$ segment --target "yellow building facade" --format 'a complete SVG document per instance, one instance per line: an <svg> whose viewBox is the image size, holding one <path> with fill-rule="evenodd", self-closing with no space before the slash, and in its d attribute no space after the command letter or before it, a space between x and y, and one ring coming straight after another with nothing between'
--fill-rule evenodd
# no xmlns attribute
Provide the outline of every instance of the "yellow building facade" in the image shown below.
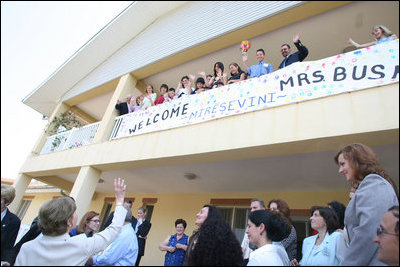
<svg viewBox="0 0 400 267"><path fill-rule="evenodd" d="M399 89L398 82L398 41L368 49L354 51L347 43L349 36L361 43L371 42L370 29L377 24L383 24L398 34L398 2L254 2L252 6L245 2L138 2L131 5L71 58L51 77L24 99L24 103L49 117L49 124L26 160L15 183L17 195L10 208L16 210L24 199L32 199L22 223L31 223L44 201L61 195L57 193L30 193L26 191L32 178L62 189L76 199L79 217L89 210L100 212L102 221L114 208L112 178L123 177L127 182L127 197L133 199L133 211L143 205L149 208L152 224L141 265L163 265L164 253L158 250L158 244L174 231L174 220L184 218L188 224L185 234L192 234L196 214L205 203L219 206L240 240L243 236L250 199L261 198L267 203L270 199L279 198L286 200L291 209L300 244L303 238L310 234L308 220L310 207L336 200L347 205L349 186L333 161L334 154L345 145L356 142L363 143L373 148L383 166L398 184ZM228 74L231 61L243 66L239 47L242 40L250 40L249 65L256 64L255 51L262 47L266 52L266 62L273 64L274 72L261 79L251 79L237 85L227 86L180 100L171 110L180 108L182 120L162 124L162 118L169 106L151 107L146 112L119 116L114 104L129 94L137 96L143 93L146 85L153 84L156 93L163 82L175 88L182 76L203 71L211 74L215 62L222 61ZM75 113L88 126L59 134L61 144L53 145L55 136L48 136L46 132L51 126L51 120L68 109ZM281 60L280 45L290 43L293 53L292 36L301 31L301 42L310 50L304 62L278 70ZM192 19L182 25L181 14L190 14ZM248 92L249 98L240 98ZM245 110L244 103L251 103Z"/></svg>

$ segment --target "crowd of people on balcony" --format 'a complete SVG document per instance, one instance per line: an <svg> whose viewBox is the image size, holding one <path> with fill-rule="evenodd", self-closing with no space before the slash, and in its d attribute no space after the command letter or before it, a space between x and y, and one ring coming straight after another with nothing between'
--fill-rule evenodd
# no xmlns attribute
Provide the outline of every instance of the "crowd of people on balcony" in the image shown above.
<svg viewBox="0 0 400 267"><path fill-rule="evenodd" d="M165 83L160 86L160 93L158 97L152 85L146 85L145 93L134 98L132 95L128 95L125 102L117 101L115 108L119 110L119 114L122 115L153 106L172 101L185 95L198 94L208 90L239 82L244 80L261 76L273 72L273 65L264 61L266 54L264 50L260 48L256 52L256 56L258 63L248 67L248 56L247 52L242 54L242 58L244 69L242 70L238 63L232 62L229 66L230 75L229 77L222 62L216 62L213 67L213 74L207 74L203 71L198 73L199 77L195 78L193 74L183 76L178 84L176 88L170 87ZM308 56L308 48L302 44L300 40L301 34L299 33L293 37L293 41L298 50L297 52L291 54L291 48L289 44L283 44L281 47L281 53L284 58L278 69L286 67L296 62L301 62Z"/></svg>
<svg viewBox="0 0 400 267"><path fill-rule="evenodd" d="M122 115L142 109L146 109L151 106L174 100L184 95L198 94L208 90L224 86L228 84L234 83L268 74L273 72L273 67L271 63L265 62L266 52L260 47L256 52L257 64L248 67L248 52L242 53L243 71L238 63L233 62L229 66L230 76L225 70L225 65L221 62L216 62L213 67L213 74L206 74L203 70L197 74L201 76L196 79L193 74L183 76L178 84L176 88L170 87L164 83L160 88L160 94L156 101L156 94L152 85L147 86L144 94L133 98L129 94L125 102L118 101L115 107ZM308 55L308 49L300 42L301 33L297 33L293 38L293 42L297 49L293 54L290 45L285 43L281 47L281 54L284 58L278 68L282 69L296 62L302 62ZM359 44L349 38L348 43L358 48L362 48L381 43L397 39L397 36L391 32L388 28L382 25L377 25L373 27L372 35L376 38L374 42L363 44ZM170 94L170 89L175 92Z"/></svg>

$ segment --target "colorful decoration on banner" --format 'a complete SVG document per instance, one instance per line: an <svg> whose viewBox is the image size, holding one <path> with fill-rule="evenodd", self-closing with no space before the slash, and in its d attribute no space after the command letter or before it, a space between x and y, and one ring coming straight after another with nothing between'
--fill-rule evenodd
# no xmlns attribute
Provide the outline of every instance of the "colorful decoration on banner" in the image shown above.
<svg viewBox="0 0 400 267"><path fill-rule="evenodd" d="M249 41L247 40L243 40L245 41L242 41L240 46L242 54L243 55L245 55L247 52L251 47L251 45Z"/></svg>

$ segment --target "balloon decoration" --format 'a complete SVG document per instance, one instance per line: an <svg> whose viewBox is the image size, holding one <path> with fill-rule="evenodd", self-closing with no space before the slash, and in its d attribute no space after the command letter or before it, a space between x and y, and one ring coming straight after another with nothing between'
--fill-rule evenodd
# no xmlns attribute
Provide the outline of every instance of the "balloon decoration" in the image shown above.
<svg viewBox="0 0 400 267"><path fill-rule="evenodd" d="M242 53L242 55L245 55L250 48L251 46L252 45L248 42L250 41L245 40L243 41L242 41L240 46Z"/></svg>

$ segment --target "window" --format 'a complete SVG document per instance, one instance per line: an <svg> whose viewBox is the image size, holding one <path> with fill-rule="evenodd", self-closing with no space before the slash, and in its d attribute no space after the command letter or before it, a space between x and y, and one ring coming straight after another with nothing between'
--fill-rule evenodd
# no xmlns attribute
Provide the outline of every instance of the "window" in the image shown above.
<svg viewBox="0 0 400 267"><path fill-rule="evenodd" d="M154 209L154 205L146 204L145 207L147 211L146 218L146 220L150 222L151 220L151 219L153 212Z"/></svg>
<svg viewBox="0 0 400 267"><path fill-rule="evenodd" d="M23 199L16 213L16 214L20 219L21 221L25 215L26 212L30 205L32 201L31 199Z"/></svg>
<svg viewBox="0 0 400 267"><path fill-rule="evenodd" d="M100 231L104 230L104 225L111 212L111 209L113 205L113 202L107 202L105 201L101 214L100 213L101 224L99 230L100 228Z"/></svg>
<svg viewBox="0 0 400 267"><path fill-rule="evenodd" d="M142 198L143 206L147 211L146 216L146 221L147 219L150 223L154 209L154 204L158 202L158 198Z"/></svg>
<svg viewBox="0 0 400 267"><path fill-rule="evenodd" d="M250 211L251 210L247 208L237 207L217 207L218 209L221 213L224 219L231 227L231 228L239 242L241 243L243 239L245 232L247 224L247 218Z"/></svg>

